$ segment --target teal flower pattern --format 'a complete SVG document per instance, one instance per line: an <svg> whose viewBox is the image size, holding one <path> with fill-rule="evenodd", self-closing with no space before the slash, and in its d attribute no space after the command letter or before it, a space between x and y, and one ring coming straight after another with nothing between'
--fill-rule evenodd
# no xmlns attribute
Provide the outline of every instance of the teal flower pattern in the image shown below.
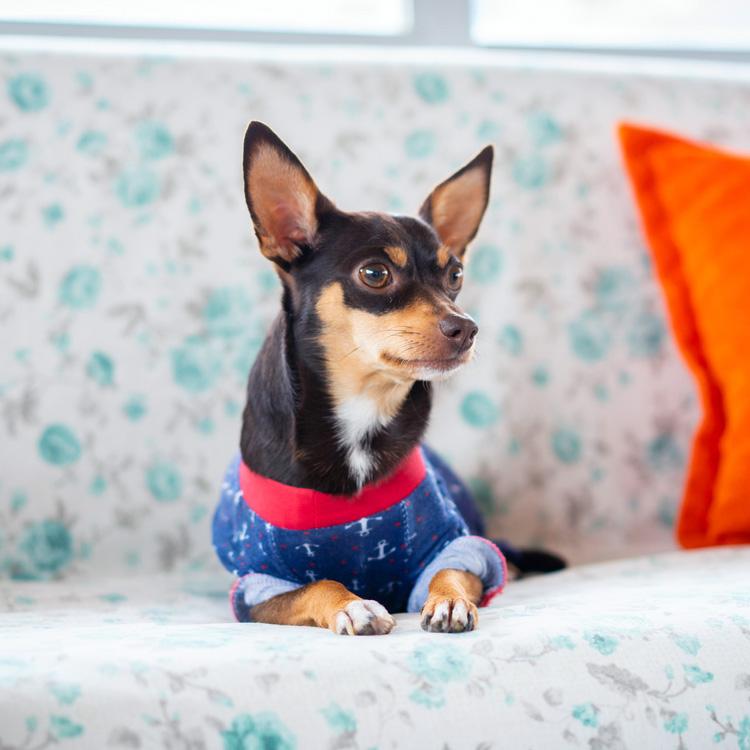
<svg viewBox="0 0 750 750"><path fill-rule="evenodd" d="M550 380L550 376L549 372L545 367L541 366L536 366L531 374L531 379L534 384L539 387L543 387L547 385Z"/></svg>
<svg viewBox="0 0 750 750"><path fill-rule="evenodd" d="M130 421L137 422L145 416L147 412L147 402L145 397L141 395L133 395L127 400L123 406L123 412Z"/></svg>
<svg viewBox="0 0 750 750"><path fill-rule="evenodd" d="M564 464L572 464L577 462L581 456L582 448L581 439L577 433L569 429L560 428L554 431L552 435L551 442L553 451L558 460Z"/></svg>
<svg viewBox="0 0 750 750"><path fill-rule="evenodd" d="M575 644L572 639L568 636L564 635L560 635L554 637L551 641L552 645L557 649L575 650Z"/></svg>
<svg viewBox="0 0 750 750"><path fill-rule="evenodd" d="M603 268L598 274L594 284L594 293L598 308L618 313L626 313L633 297L637 290L636 281L629 268L617 266Z"/></svg>
<svg viewBox="0 0 750 750"><path fill-rule="evenodd" d="M49 686L50 691L61 705L72 705L81 697L81 690L80 686L76 684L66 683L52 682Z"/></svg>
<svg viewBox="0 0 750 750"><path fill-rule="evenodd" d="M512 174L514 182L520 187L529 190L539 190L546 184L549 178L549 168L545 160L540 154L535 153L530 155L516 160L513 166Z"/></svg>
<svg viewBox="0 0 750 750"><path fill-rule="evenodd" d="M24 73L9 79L7 86L8 95L17 108L26 113L37 112L45 108L50 100L50 91L44 79L39 75L32 73Z"/></svg>
<svg viewBox="0 0 750 750"><path fill-rule="evenodd" d="M502 271L503 265L503 257L499 248L493 245L482 245L471 250L470 262L468 264L468 275L472 282L475 281L482 284L491 284L498 278Z"/></svg>
<svg viewBox="0 0 750 750"><path fill-rule="evenodd" d="M75 738L81 736L84 731L84 727L65 716L52 716L50 719L50 727L53 735L59 740L63 740Z"/></svg>
<svg viewBox="0 0 750 750"><path fill-rule="evenodd" d="M157 160L168 156L174 152L175 148L175 144L173 136L164 124L150 121L146 121L139 124L136 129L136 137L142 158L146 159Z"/></svg>
<svg viewBox="0 0 750 750"><path fill-rule="evenodd" d="M89 486L89 490L92 495L102 495L106 491L107 487L107 482L105 478L100 475L96 475L92 480Z"/></svg>
<svg viewBox="0 0 750 750"><path fill-rule="evenodd" d="M247 714L239 715L233 720L230 729L222 733L224 750L294 750L297 746L294 736L284 725L274 713L260 713L255 715Z"/></svg>
<svg viewBox="0 0 750 750"><path fill-rule="evenodd" d="M640 357L655 357L659 355L665 342L667 334L665 326L661 317L651 312L643 311L635 318L628 334L628 345L633 356Z"/></svg>
<svg viewBox="0 0 750 750"><path fill-rule="evenodd" d="M150 492L154 499L160 502L171 502L176 500L181 496L183 489L183 483L181 475L177 468L170 464L163 462L159 462L151 465L146 472L146 483Z"/></svg>
<svg viewBox="0 0 750 750"><path fill-rule="evenodd" d="M57 466L63 466L75 463L79 460L82 450L80 441L69 427L63 424L54 424L45 428L38 441L38 450L40 455L47 463Z"/></svg>
<svg viewBox="0 0 750 750"><path fill-rule="evenodd" d="M352 712L341 708L338 704L333 703L321 710L321 712L330 726L338 732L343 733L350 734L355 732L357 727L356 718Z"/></svg>
<svg viewBox="0 0 750 750"><path fill-rule="evenodd" d="M461 404L461 413L465 421L472 426L479 428L485 428L490 426L498 419L499 415L498 408L486 394L477 390L466 395Z"/></svg>
<svg viewBox="0 0 750 750"><path fill-rule="evenodd" d="M533 140L536 146L540 147L554 144L563 139L563 132L561 126L550 113L544 112L536 112L529 117L528 126Z"/></svg>
<svg viewBox="0 0 750 750"><path fill-rule="evenodd" d="M596 728L598 724L598 718L599 710L591 703L574 705L572 712L574 718L581 722L582 725L587 727Z"/></svg>
<svg viewBox="0 0 750 750"><path fill-rule="evenodd" d="M104 353L98 351L92 353L86 367L86 373L94 382L103 387L114 385L114 363L111 357Z"/></svg>
<svg viewBox="0 0 750 750"><path fill-rule="evenodd" d="M684 458L681 449L674 436L671 432L663 432L651 440L647 445L647 460L652 469L657 472L682 467L684 463Z"/></svg>
<svg viewBox="0 0 750 750"><path fill-rule="evenodd" d="M618 646L619 642L617 638L598 632L586 632L584 635L584 639L588 642L590 646L601 654L606 656L614 653Z"/></svg>
<svg viewBox="0 0 750 750"><path fill-rule="evenodd" d="M410 133L405 140L405 148L408 156L415 159L424 159L432 154L436 147L435 136L433 132L429 130L417 130Z"/></svg>
<svg viewBox="0 0 750 750"><path fill-rule="evenodd" d="M73 556L73 540L70 532L66 526L57 520L45 520L31 525L26 531L19 546L30 563L35 574L42 576L57 573L71 563Z"/></svg>
<svg viewBox="0 0 750 750"><path fill-rule="evenodd" d="M242 287L223 287L211 291L203 307L201 312L207 328L211 335L232 339L238 338L246 331L251 320L252 302L248 291Z"/></svg>
<svg viewBox="0 0 750 750"><path fill-rule="evenodd" d="M523 348L523 337L519 328L511 324L504 326L500 333L499 341L505 350L512 356L518 356L522 354Z"/></svg>
<svg viewBox="0 0 750 750"><path fill-rule="evenodd" d="M123 172L117 179L115 187L116 193L123 205L128 208L143 208L156 201L160 191L159 179L156 173L143 167L134 167Z"/></svg>
<svg viewBox="0 0 750 750"><path fill-rule="evenodd" d="M712 673L702 670L698 665L683 665L685 676L690 683L695 684L707 683L712 682L714 677Z"/></svg>
<svg viewBox="0 0 750 750"><path fill-rule="evenodd" d="M668 732L674 734L684 734L688 727L688 717L686 713L672 713L664 723L664 729Z"/></svg>
<svg viewBox="0 0 750 750"><path fill-rule="evenodd" d="M607 354L611 346L611 334L606 321L597 311L590 310L585 312L569 324L568 331L572 350L577 357L586 362L596 362L603 359Z"/></svg>
<svg viewBox="0 0 750 750"><path fill-rule="evenodd" d="M221 363L217 355L216 350L208 339L199 337L188 337L182 346L172 351L172 369L175 382L187 391L197 393L209 390L219 377L221 370Z"/></svg>
<svg viewBox="0 0 750 750"><path fill-rule="evenodd" d="M94 130L85 130L79 137L75 148L81 153L90 156L98 156L102 154L108 142L108 138L105 132Z"/></svg>
<svg viewBox="0 0 750 750"><path fill-rule="evenodd" d="M69 270L63 278L60 285L59 296L62 304L73 309L85 309L93 307L97 301L101 290L102 282L100 269L87 265L78 265Z"/></svg>
<svg viewBox="0 0 750 750"><path fill-rule="evenodd" d="M437 645L428 643L414 650L409 659L409 667L415 674L432 683L449 682L466 679L471 669L471 662L470 657L459 649L445 645Z"/></svg>
<svg viewBox="0 0 750 750"><path fill-rule="evenodd" d="M420 98L425 102L429 104L436 104L444 102L449 98L449 91L448 86L444 77L435 73L421 73L415 77L414 82L415 89Z"/></svg>
<svg viewBox="0 0 750 750"><path fill-rule="evenodd" d="M750 750L750 715L746 715L740 722L737 737L738 746L739 750Z"/></svg>
<svg viewBox="0 0 750 750"><path fill-rule="evenodd" d="M445 694L442 688L423 684L420 688L416 689L409 694L409 699L416 704L428 709L435 709L442 708L446 703L446 699Z"/></svg>
<svg viewBox="0 0 750 750"><path fill-rule="evenodd" d="M28 161L29 150L27 142L19 138L13 138L0 143L0 173L15 171L22 167Z"/></svg>
<svg viewBox="0 0 750 750"><path fill-rule="evenodd" d="M65 216L65 212L62 206L58 203L54 203L47 206L43 207L42 212L43 221L48 228L53 228L63 220Z"/></svg>
<svg viewBox="0 0 750 750"><path fill-rule="evenodd" d="M684 652L693 656L697 655L701 647L701 643L696 637L689 634L681 633L672 633L671 637L674 643Z"/></svg>

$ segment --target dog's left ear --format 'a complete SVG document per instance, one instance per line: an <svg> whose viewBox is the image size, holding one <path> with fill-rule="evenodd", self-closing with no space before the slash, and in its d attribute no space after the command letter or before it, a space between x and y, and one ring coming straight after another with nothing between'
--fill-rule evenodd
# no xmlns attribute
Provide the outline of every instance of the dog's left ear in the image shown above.
<svg viewBox="0 0 750 750"><path fill-rule="evenodd" d="M470 162L434 189L420 208L419 215L435 229L443 245L447 246L456 257L462 258L468 244L476 234L488 203L491 171L494 151L492 146L487 146Z"/></svg>
<svg viewBox="0 0 750 750"><path fill-rule="evenodd" d="M332 209L334 205L317 188L312 178L300 161L272 130L262 123L255 121L248 126L245 136L243 166L246 202L251 215L262 254L286 270L293 260L300 256L304 248L313 244L318 230L318 219L322 212Z"/></svg>

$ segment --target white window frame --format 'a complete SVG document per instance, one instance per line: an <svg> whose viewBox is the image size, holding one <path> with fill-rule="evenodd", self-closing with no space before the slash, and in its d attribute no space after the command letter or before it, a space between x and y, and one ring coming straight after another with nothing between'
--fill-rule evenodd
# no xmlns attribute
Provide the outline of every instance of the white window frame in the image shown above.
<svg viewBox="0 0 750 750"><path fill-rule="evenodd" d="M591 44L584 41L555 44L535 44L533 40L509 40L500 44L481 44L471 37L472 0L411 0L413 4L411 29L401 34L317 33L195 27L181 28L170 26L125 26L112 24L68 23L0 20L0 40L5 36L92 38L96 39L200 41L284 45L329 45L399 47L449 47L465 49L528 51L543 53L565 53L626 56L673 57L744 62L750 61L750 48L713 48L709 45L692 48L676 44L668 45L648 44ZM534 2L534 0L497 0L497 2ZM326 0L309 0L320 3Z"/></svg>

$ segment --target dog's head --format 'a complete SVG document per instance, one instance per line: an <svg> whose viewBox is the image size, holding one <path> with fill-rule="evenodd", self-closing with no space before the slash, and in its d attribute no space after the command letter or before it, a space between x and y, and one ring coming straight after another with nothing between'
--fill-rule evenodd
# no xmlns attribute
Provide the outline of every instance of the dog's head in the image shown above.
<svg viewBox="0 0 750 750"><path fill-rule="evenodd" d="M436 379L454 371L472 357L478 325L455 304L463 282L463 261L467 245L474 238L488 202L493 151L491 145L430 193L419 211L419 218L366 212L348 213L340 210L320 192L301 162L269 128L255 121L249 125L244 142L245 195L263 255L273 262L286 288L302 339L318 343L329 368L360 380L373 376L399 383Z"/></svg>

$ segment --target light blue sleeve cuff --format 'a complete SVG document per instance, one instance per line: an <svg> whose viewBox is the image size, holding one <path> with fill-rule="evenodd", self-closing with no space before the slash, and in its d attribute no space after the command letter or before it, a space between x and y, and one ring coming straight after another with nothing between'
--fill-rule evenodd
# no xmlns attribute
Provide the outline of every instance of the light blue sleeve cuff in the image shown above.
<svg viewBox="0 0 750 750"><path fill-rule="evenodd" d="M420 612L427 598L429 584L434 575L439 571L445 569L463 570L474 574L482 581L484 588L483 596L480 606L485 606L497 595L501 593L507 579L507 568L505 558L494 543L482 537L476 536L463 536L452 541L425 567L414 585L407 604L407 612Z"/></svg>
<svg viewBox="0 0 750 750"><path fill-rule="evenodd" d="M271 575L255 573L249 573L236 580L230 591L230 602L234 615L239 622L252 622L250 613L253 607L275 596L300 588L300 584L277 578Z"/></svg>

